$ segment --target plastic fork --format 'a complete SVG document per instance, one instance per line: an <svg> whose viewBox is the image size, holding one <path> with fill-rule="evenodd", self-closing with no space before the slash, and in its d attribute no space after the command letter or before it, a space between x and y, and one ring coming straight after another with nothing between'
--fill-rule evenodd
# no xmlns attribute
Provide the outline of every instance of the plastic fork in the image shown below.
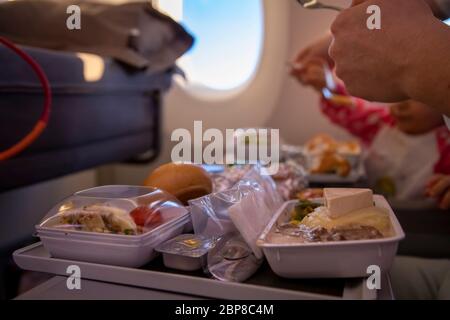
<svg viewBox="0 0 450 320"><path fill-rule="evenodd" d="M352 107L356 104L353 98L348 96L333 93L335 89L336 85L333 78L332 73L328 65L329 64L324 64L324 70L326 82L326 86L322 90L322 94L325 99L337 104ZM289 68L295 69L301 67L301 64L296 63L287 61L286 64Z"/></svg>
<svg viewBox="0 0 450 320"><path fill-rule="evenodd" d="M332 72L329 66L325 62L324 66L324 70L326 82L326 87L322 89L322 93L325 99L337 104L349 106L354 106L354 100L352 97L338 94L336 94L333 92L336 88L336 84L333 78Z"/></svg>

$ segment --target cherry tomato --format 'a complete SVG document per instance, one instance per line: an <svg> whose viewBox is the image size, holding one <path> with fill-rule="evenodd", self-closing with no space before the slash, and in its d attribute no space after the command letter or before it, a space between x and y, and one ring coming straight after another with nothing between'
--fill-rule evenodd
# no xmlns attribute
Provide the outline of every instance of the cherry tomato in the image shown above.
<svg viewBox="0 0 450 320"><path fill-rule="evenodd" d="M148 226L156 224L161 222L162 220L161 214L157 211L144 206L143 206L133 209L130 213L130 215L138 226Z"/></svg>

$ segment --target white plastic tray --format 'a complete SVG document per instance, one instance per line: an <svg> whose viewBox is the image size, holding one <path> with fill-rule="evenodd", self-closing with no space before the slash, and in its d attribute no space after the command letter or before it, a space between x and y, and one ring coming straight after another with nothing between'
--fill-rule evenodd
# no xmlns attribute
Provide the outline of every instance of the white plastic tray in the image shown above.
<svg viewBox="0 0 450 320"><path fill-rule="evenodd" d="M405 237L403 230L389 204L383 196L375 195L374 199L375 205L388 211L394 231L394 236L386 238L369 240L323 242L299 244L294 243L284 244L275 244L265 241L268 235L281 215L291 210L297 201L286 202L274 216L259 238L257 243L262 249L273 271L280 276L288 278L344 278L368 276L368 266L378 266L381 272L388 273L396 254L399 241Z"/></svg>
<svg viewBox="0 0 450 320"><path fill-rule="evenodd" d="M67 276L67 266L74 265L80 266L82 279L87 279L149 289L182 294L199 297L223 299L347 299L366 299L371 300L377 298L377 293L385 298L391 298L390 286L388 278L383 278L382 291L368 290L365 279L288 280L277 277L267 265L263 265L257 273L245 283L232 283L219 281L208 278L200 272L194 273L181 272L164 268L161 259L156 259L151 263L140 269L122 267L52 258L40 242L18 250L14 254L14 260L22 269L49 273L57 275Z"/></svg>

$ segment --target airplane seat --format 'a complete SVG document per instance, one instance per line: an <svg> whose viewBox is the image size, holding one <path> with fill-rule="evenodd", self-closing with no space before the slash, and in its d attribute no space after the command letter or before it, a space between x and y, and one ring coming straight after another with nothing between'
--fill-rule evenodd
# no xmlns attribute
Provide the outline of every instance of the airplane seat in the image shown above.
<svg viewBox="0 0 450 320"><path fill-rule="evenodd" d="M92 168L107 163L131 160L145 152L147 163L158 157L160 149L160 113L162 93L170 88L175 67L164 71L151 73L144 70L131 69L113 59L90 55L79 54L22 46L24 50L38 62L48 77L51 86L53 103L49 124L41 136L23 152L15 157L0 162L0 193ZM44 97L40 83L30 66L16 56L7 48L0 46L0 59L2 63L0 75L0 151L5 150L16 143L31 130L42 112ZM17 281L11 269L11 253L23 244L32 241L31 237L6 243L0 243L0 251L5 258L0 260L0 284L9 283L13 288ZM5 292L0 292L0 299L9 295ZM98 75L92 75L92 70L97 70Z"/></svg>
<svg viewBox="0 0 450 320"><path fill-rule="evenodd" d="M153 159L159 153L159 144L161 93L170 88L173 69L155 73L129 69L112 59L95 56L101 74L94 80L85 73L96 69L92 65L86 68L85 63L78 54L27 47L22 47L39 63L47 75L52 88L53 104L49 125L40 137L22 153L13 158L0 162L0 192L54 178L107 163L126 160L145 152L150 152ZM4 47L0 46L0 59L3 63L0 75L0 150L4 150L13 145L32 129L42 110L43 94L39 81L30 67Z"/></svg>

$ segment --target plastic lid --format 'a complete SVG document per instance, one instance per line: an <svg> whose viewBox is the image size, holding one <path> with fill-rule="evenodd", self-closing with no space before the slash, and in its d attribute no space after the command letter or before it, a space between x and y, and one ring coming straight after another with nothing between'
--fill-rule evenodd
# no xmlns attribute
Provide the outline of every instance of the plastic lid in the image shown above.
<svg viewBox="0 0 450 320"><path fill-rule="evenodd" d="M183 234L172 239L166 242L155 248L158 251L164 253L174 254L191 257L200 257L206 254L209 250L215 246L216 240L199 235L187 234Z"/></svg>
<svg viewBox="0 0 450 320"><path fill-rule="evenodd" d="M78 192L64 200L50 210L39 226L43 228L57 229L74 232L90 232L104 234L131 235L138 235L146 233L187 213L186 208L173 196L161 190L149 187L131 186L120 186L116 185L98 187Z"/></svg>

